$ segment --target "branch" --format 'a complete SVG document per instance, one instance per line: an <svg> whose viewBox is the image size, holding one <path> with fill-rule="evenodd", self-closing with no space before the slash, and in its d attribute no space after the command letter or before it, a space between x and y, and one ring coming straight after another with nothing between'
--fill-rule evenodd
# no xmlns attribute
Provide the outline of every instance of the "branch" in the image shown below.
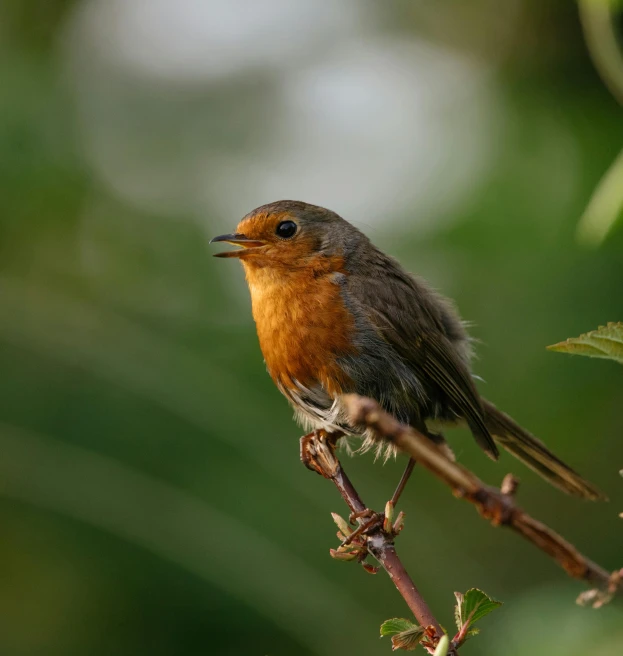
<svg viewBox="0 0 623 656"><path fill-rule="evenodd" d="M403 565L394 547L393 534L384 530L383 522L379 520L378 524L365 533L365 541L368 552L373 555L385 570L421 626L428 630L427 635L430 641L422 644L430 654L435 652L434 646L445 633ZM339 462L333 455L332 450L322 443L316 443L314 448L319 451L314 454L322 474L333 482L351 511L356 514L370 513ZM447 656L456 656L457 652L455 647L451 646Z"/></svg>
<svg viewBox="0 0 623 656"><path fill-rule="evenodd" d="M611 574L579 552L577 548L547 526L532 517L515 504L514 496L518 481L508 474L501 489L486 485L470 471L447 458L444 452L418 431L399 422L381 408L375 400L348 394L344 399L352 422L356 425L366 425L372 429L377 439L390 441L453 489L455 495L474 504L481 515L497 526L506 526L518 533L553 558L570 576L596 585L599 589L583 593L578 599L578 603L590 603L595 607L601 606L622 590L623 569Z"/></svg>

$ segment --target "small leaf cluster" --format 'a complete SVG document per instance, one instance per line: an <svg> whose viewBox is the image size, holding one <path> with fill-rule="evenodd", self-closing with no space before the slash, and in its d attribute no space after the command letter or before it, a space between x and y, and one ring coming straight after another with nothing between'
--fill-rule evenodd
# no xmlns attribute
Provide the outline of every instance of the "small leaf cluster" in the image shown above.
<svg viewBox="0 0 623 656"><path fill-rule="evenodd" d="M455 618L457 626L457 632L451 643L447 635L437 636L434 627L423 627L409 620L401 618L395 618L385 621L381 626L380 631L381 637L391 636L393 650L413 651L420 644L426 647L435 648L435 656L446 656L451 644L455 648L464 643L470 637L477 634L479 630L473 625L503 604L497 601L479 589L473 588L464 593L456 592Z"/></svg>

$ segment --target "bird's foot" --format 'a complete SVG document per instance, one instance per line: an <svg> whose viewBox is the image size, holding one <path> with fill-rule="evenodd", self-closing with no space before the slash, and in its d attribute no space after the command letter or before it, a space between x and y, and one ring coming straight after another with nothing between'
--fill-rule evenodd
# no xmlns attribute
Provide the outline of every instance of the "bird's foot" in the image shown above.
<svg viewBox="0 0 623 656"><path fill-rule="evenodd" d="M368 509L351 514L348 522L334 512L332 516L339 530L337 536L341 543L338 548L329 550L334 559L349 561L355 560L360 563L368 573L375 574L379 569L365 561L369 553L368 544L368 538L382 531L385 537L393 541L403 528L404 522L404 513L400 512L394 519L394 510L391 501L386 504L385 513L378 513L374 510ZM358 525L354 530L350 526L358 521Z"/></svg>
<svg viewBox="0 0 623 656"><path fill-rule="evenodd" d="M330 433L323 429L319 429L300 438L300 458L303 464L309 469L328 479L333 478L338 472L340 465L338 460L335 456L335 451L337 440L341 437L341 433Z"/></svg>
<svg viewBox="0 0 623 656"><path fill-rule="evenodd" d="M381 527L384 521L384 516L371 509L365 509L365 510L353 513L349 516L349 523L354 524L358 521L358 526L343 538L340 547L345 547L362 538L366 538L371 532Z"/></svg>

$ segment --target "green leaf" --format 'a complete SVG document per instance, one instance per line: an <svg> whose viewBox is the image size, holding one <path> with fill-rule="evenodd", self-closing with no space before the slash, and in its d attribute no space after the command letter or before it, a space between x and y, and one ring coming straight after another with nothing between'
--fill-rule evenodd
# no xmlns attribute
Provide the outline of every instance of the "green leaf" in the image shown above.
<svg viewBox="0 0 623 656"><path fill-rule="evenodd" d="M493 599L479 589L473 588L463 594L459 593L455 593L457 604L455 610L455 618L457 622L457 626L460 632L466 625L471 626L494 610L502 605L502 603Z"/></svg>
<svg viewBox="0 0 623 656"><path fill-rule="evenodd" d="M576 338L570 338L565 341L547 347L549 350L592 357L609 359L617 362L623 365L623 322L614 323L610 322L605 326L601 326L596 330L583 334Z"/></svg>
<svg viewBox="0 0 623 656"><path fill-rule="evenodd" d="M384 621L380 628L380 633L381 637L389 636L406 631L419 626L409 620L401 618L394 618Z"/></svg>
<svg viewBox="0 0 623 656"><path fill-rule="evenodd" d="M423 638L425 633L425 629L409 620L401 618L394 618L385 621L381 626L380 631L381 637L392 636L392 649L395 650L399 649L409 651L414 650Z"/></svg>
<svg viewBox="0 0 623 656"><path fill-rule="evenodd" d="M395 635L391 638L392 642L392 650L400 650L411 651L415 650L418 645L421 641L425 633L425 629L420 626L414 626L413 628Z"/></svg>

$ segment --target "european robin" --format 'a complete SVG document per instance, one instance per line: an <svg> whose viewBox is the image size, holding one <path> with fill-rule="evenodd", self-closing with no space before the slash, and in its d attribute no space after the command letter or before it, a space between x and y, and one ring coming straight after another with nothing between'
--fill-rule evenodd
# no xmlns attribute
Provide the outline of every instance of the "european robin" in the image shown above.
<svg viewBox="0 0 623 656"><path fill-rule="evenodd" d="M467 425L479 446L492 458L497 460L499 444L562 491L591 499L603 498L602 493L555 456L544 444L478 394L471 370L472 342L453 303L429 287L425 281L407 272L397 261L376 248L361 231L330 210L297 201L279 201L256 208L242 219L234 233L216 237L211 242L226 242L242 247L216 256L239 259L245 269L260 346L271 378L293 407L300 422L313 429L348 435L364 435L364 449L373 443L362 427L351 425L341 398L348 392L373 398L397 419L418 429L437 443L444 443L440 430L448 426Z"/></svg>

